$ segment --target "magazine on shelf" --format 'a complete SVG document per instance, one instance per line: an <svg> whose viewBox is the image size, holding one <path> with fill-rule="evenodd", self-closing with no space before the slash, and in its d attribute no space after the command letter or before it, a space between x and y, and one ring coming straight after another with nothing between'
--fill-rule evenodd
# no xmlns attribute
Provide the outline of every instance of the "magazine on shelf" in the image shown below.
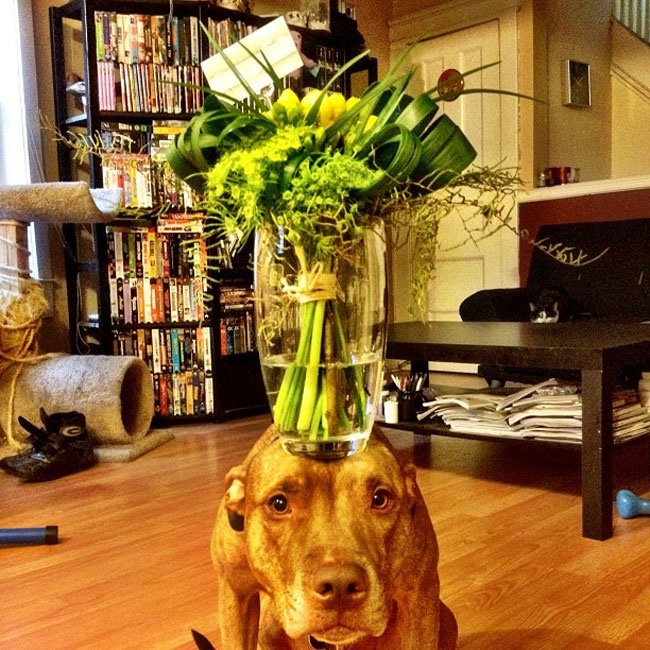
<svg viewBox="0 0 650 650"><path fill-rule="evenodd" d="M423 405L425 410L416 416L421 421L431 417L439 417L453 432L524 439L540 439L568 442L580 442L582 438L582 396L575 385L552 378L534 385L528 386L507 396L478 393L440 396ZM615 390L612 399L612 434L615 442L622 442L644 434L650 431L650 409L640 405L636 390L619 388Z"/></svg>
<svg viewBox="0 0 650 650"><path fill-rule="evenodd" d="M577 395L574 403L570 404L546 406L541 404L520 410L516 409L512 414L507 417L507 421L511 426L534 417L537 421L552 418L576 418L581 419L582 415L582 406L581 401Z"/></svg>
<svg viewBox="0 0 650 650"><path fill-rule="evenodd" d="M497 406L503 397L495 395L478 393L455 395L442 395L438 397L433 401L425 402L423 406L431 406L434 404L438 405L451 404L457 405L469 410L486 408L496 410Z"/></svg>
<svg viewBox="0 0 650 650"><path fill-rule="evenodd" d="M567 442L580 443L582 439L582 433L581 428L576 429L572 429L564 427L555 429L550 427L530 427L518 433L523 439L552 440L563 442Z"/></svg>
<svg viewBox="0 0 650 650"><path fill-rule="evenodd" d="M576 387L561 381L554 378L550 378L534 385L527 386L516 392L501 399L497 407L498 412L514 405L525 398L535 394L547 394L551 395L556 394L565 394L564 391L571 391L576 392ZM548 390L552 388L562 392L553 393Z"/></svg>

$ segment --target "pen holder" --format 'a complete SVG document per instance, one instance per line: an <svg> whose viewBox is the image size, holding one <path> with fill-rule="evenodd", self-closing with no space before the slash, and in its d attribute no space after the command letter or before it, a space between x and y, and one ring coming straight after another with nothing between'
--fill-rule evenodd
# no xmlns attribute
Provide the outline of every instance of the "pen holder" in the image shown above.
<svg viewBox="0 0 650 650"><path fill-rule="evenodd" d="M421 408L423 400L421 392L414 392L400 391L398 394L398 413L399 421L402 422L416 421L416 417L417 411Z"/></svg>

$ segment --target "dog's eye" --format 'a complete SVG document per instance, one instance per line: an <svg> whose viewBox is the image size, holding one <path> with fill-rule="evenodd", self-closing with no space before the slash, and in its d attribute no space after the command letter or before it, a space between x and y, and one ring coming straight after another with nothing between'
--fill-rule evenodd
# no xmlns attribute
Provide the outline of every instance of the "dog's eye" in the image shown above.
<svg viewBox="0 0 650 650"><path fill-rule="evenodd" d="M389 491L385 489L379 488L374 493L372 499L372 507L375 509L386 509L391 504L392 500L391 495Z"/></svg>
<svg viewBox="0 0 650 650"><path fill-rule="evenodd" d="M274 512L279 514L286 513L288 509L288 501L286 496L282 494L276 494L270 498L267 504Z"/></svg>

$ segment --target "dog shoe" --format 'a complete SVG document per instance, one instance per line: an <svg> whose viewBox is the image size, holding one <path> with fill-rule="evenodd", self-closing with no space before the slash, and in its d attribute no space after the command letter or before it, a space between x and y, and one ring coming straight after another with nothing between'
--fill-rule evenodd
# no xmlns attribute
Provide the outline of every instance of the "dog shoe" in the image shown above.
<svg viewBox="0 0 650 650"><path fill-rule="evenodd" d="M78 412L56 413L49 415L41 408L40 413L45 429L39 428L21 416L17 419L21 425L30 435L31 448L17 455L0 459L0 469L22 480L31 482L52 480L68 474L80 471L89 467L95 463L91 440L87 433L84 415Z"/></svg>

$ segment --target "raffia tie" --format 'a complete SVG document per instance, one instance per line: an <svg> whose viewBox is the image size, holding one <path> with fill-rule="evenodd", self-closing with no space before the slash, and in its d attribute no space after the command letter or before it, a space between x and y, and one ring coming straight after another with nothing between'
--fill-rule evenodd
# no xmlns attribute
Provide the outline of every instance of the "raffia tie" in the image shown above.
<svg viewBox="0 0 650 650"><path fill-rule="evenodd" d="M38 355L37 345L35 339L41 325L42 317L47 305L40 286L27 282L0 319L0 377L13 366L18 366L11 379L7 420L5 432L9 446L15 449L20 449L20 444L14 436L15 395L17 383L25 364L32 363L57 355L50 354Z"/></svg>
<svg viewBox="0 0 650 650"><path fill-rule="evenodd" d="M315 263L310 271L299 274L297 284L289 284L286 278L282 278L282 290L293 300L303 303L322 300L332 300L338 298L340 293L336 274L323 272L323 266L321 262Z"/></svg>

